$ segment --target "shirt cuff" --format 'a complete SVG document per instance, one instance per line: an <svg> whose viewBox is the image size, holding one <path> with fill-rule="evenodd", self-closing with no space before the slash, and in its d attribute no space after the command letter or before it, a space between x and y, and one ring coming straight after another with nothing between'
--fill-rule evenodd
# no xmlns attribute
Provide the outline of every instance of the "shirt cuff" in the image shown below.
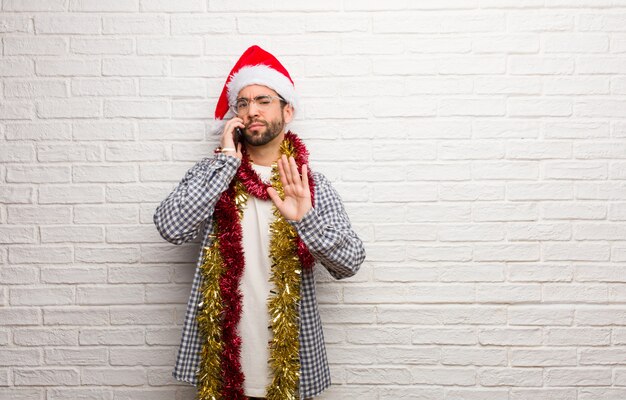
<svg viewBox="0 0 626 400"><path fill-rule="evenodd" d="M296 230L299 236L303 241L307 245L313 241L317 237L321 234L323 227L323 223L315 208L312 208L308 210L300 221L288 220L288 221Z"/></svg>

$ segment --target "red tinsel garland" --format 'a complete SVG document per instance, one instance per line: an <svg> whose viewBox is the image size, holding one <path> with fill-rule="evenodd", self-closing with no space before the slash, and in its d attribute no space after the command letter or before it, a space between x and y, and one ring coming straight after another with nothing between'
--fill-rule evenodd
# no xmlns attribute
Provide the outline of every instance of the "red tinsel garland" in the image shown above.
<svg viewBox="0 0 626 400"><path fill-rule="evenodd" d="M240 364L241 339L238 334L237 327L241 317L242 309L242 295L239 286L245 266L244 253L242 243L242 230L234 197L234 185L238 179L249 194L263 200L270 200L267 190L270 185L263 182L255 171L251 168L250 158L244 147L242 163L237 172L237 179L233 180L228 190L223 193L216 206L215 213L220 249L227 270L220 279L220 286L224 307L222 335L224 345L221 360L223 384L222 394L224 399L233 400L246 400L243 390L244 377ZM300 171L303 164L308 164L308 152L303 144L297 136L289 131L285 135L285 140L289 142L295 151L295 160ZM314 263L314 259L301 239L297 237L297 250L300 261L303 268L311 268ZM308 169L308 176L312 205L314 205L314 184L312 172Z"/></svg>

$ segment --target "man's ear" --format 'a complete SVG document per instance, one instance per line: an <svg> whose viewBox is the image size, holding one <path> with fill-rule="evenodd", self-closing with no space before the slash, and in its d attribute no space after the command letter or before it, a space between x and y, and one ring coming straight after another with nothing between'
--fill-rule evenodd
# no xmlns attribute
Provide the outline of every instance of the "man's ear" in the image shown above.
<svg viewBox="0 0 626 400"><path fill-rule="evenodd" d="M285 121L286 124L290 123L293 120L294 112L293 106L290 104L286 104L282 111L283 113L283 117Z"/></svg>

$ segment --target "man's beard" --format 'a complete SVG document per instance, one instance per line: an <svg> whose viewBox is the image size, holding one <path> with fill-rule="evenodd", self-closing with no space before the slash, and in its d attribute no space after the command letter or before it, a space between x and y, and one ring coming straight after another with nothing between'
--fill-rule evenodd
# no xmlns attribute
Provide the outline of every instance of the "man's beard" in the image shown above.
<svg viewBox="0 0 626 400"><path fill-rule="evenodd" d="M260 123L265 125L265 130L261 132L255 133L250 132L247 126L244 130L243 138L246 143L252 146L261 146L266 144L270 142L274 139L283 131L285 124L282 114L279 119L270 122L264 121L254 120L249 123L248 126L254 123Z"/></svg>

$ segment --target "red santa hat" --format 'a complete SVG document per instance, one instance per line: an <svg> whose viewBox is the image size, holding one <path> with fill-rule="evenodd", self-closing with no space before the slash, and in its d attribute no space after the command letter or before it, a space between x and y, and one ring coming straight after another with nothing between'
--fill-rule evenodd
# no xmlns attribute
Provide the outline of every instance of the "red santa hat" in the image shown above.
<svg viewBox="0 0 626 400"><path fill-rule="evenodd" d="M230 72L227 78L223 89L215 109L215 119L223 121L216 130L220 133L224 121L234 117L235 115L229 106L235 103L240 90L249 85L257 84L266 86L272 89L280 95L285 101L293 106L296 111L298 107L298 100L293 81L285 68L273 55L257 46L253 45L244 52Z"/></svg>

